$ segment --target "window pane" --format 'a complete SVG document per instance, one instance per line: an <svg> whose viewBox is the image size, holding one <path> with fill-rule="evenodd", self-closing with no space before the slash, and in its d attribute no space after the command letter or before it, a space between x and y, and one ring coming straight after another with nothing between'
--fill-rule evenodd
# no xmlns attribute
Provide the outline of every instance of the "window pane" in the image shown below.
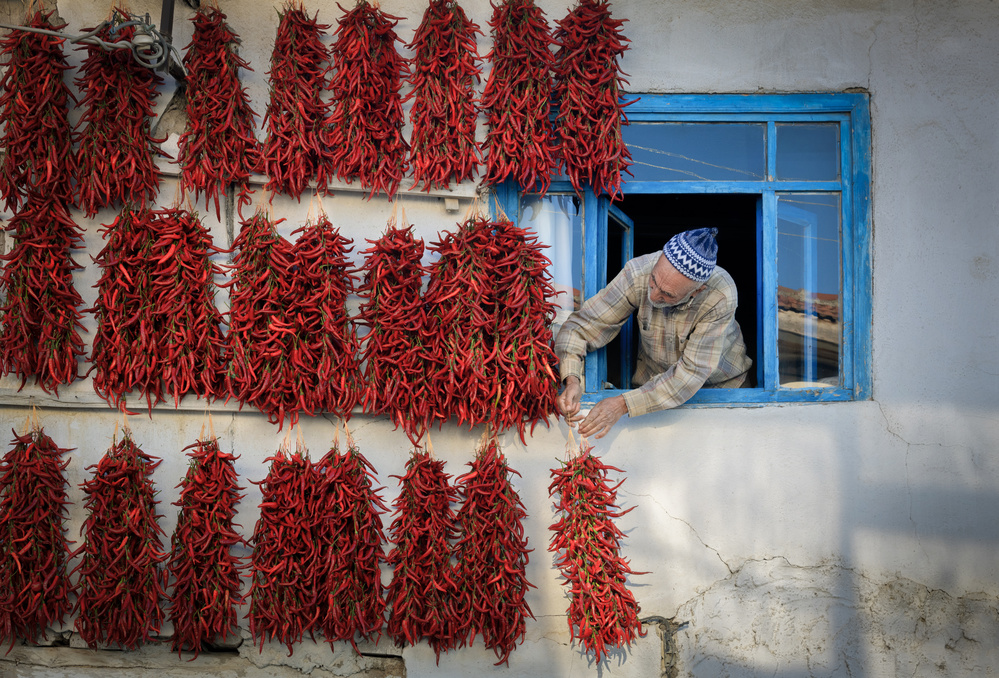
<svg viewBox="0 0 999 678"><path fill-rule="evenodd" d="M560 293L555 300L559 307L554 323L559 327L572 311L578 309L582 301L582 244L583 222L582 208L579 200L575 195L549 194L541 198L534 195L522 195L520 202L519 223L521 227L534 231L538 236L541 243L548 246L544 253L552 260L551 273L555 290Z"/></svg>
<svg viewBox="0 0 999 678"><path fill-rule="evenodd" d="M777 276L778 280L778 349L780 386L787 388L809 388L840 385L839 361L841 346L841 222L840 194L778 194Z"/></svg>
<svg viewBox="0 0 999 678"><path fill-rule="evenodd" d="M632 181L762 181L765 177L765 124L663 123L633 123L622 128L623 138L632 156Z"/></svg>
<svg viewBox="0 0 999 678"><path fill-rule="evenodd" d="M813 181L835 181L840 179L839 125L835 123L807 124L802 123L776 124L776 167L778 180Z"/></svg>

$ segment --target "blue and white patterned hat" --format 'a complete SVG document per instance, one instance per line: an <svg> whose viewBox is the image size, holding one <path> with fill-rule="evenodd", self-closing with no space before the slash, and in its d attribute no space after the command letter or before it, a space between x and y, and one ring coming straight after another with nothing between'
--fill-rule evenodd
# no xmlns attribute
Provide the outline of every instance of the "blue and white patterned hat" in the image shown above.
<svg viewBox="0 0 999 678"><path fill-rule="evenodd" d="M704 282L711 276L716 264L718 246L716 240L718 228L701 228L680 233L672 237L663 248L663 253L674 268L686 277L697 282Z"/></svg>

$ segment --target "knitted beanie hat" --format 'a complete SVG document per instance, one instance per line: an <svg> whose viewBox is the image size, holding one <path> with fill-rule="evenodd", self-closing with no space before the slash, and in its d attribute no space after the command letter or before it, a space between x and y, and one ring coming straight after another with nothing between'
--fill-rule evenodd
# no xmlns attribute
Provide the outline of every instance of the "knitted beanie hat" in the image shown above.
<svg viewBox="0 0 999 678"><path fill-rule="evenodd" d="M670 239L663 248L663 253L674 268L686 277L697 282L704 282L709 278L716 265L718 246L716 240L718 228L700 228L677 234Z"/></svg>

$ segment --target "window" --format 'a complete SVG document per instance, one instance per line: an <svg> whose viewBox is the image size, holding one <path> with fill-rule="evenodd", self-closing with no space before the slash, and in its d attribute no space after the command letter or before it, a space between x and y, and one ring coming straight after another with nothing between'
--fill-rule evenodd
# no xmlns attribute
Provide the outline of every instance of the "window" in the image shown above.
<svg viewBox="0 0 999 678"><path fill-rule="evenodd" d="M563 177L555 177L547 195L519 194L513 185L498 186L497 202L508 215L536 231L549 250L560 307L557 324L608 283L630 257L659 250L671 235L690 228L713 225L719 229L719 264L732 275L740 293L738 319L754 366L750 374L751 389L701 389L688 405L866 399L870 394L870 125L868 97L862 93L768 95L644 95L627 109L630 122L623 132L634 162L621 199L614 204L588 190L578 197ZM586 357L585 400L590 403L630 388L638 337L628 322L616 340Z"/></svg>

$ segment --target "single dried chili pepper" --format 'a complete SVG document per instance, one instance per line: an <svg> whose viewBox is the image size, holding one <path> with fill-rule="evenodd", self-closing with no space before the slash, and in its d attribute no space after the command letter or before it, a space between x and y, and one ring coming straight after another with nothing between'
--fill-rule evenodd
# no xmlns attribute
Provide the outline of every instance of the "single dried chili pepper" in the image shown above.
<svg viewBox="0 0 999 678"><path fill-rule="evenodd" d="M157 146L164 140L154 138L151 133L154 101L162 78L153 70L137 63L128 49L107 50L97 45L86 45L87 52L76 84L85 95L81 103L84 109L78 125L84 129L79 134L79 147L77 155L77 205L89 216L94 216L99 209L128 202L140 205L151 202L158 193L161 173L154 161L155 156L170 157ZM131 41L135 36L135 26L122 26L133 18L126 12L115 8L111 24L95 34L106 42Z"/></svg>
<svg viewBox="0 0 999 678"><path fill-rule="evenodd" d="M179 484L180 498L174 505L180 507L177 525L171 539L171 551L166 570L173 583L168 602L168 618L174 629L172 640L173 649L179 653L184 649L193 649L196 658L205 645L225 638L235 632L238 623L236 606L242 602L240 573L245 566L232 548L249 545L234 529L236 506L243 497L234 464L238 457L220 450L218 440L213 437L187 446L191 461L186 475Z"/></svg>
<svg viewBox="0 0 999 678"><path fill-rule="evenodd" d="M408 74L407 62L398 54L395 43L401 41L393 30L401 18L386 14L374 3L358 0L357 4L339 18L331 53L332 60L329 87L332 97L332 110L326 122L329 128L327 143L331 150L330 167L320 170L319 183L323 187L333 175L346 182L358 179L363 188L370 189L369 197L382 190L391 200L408 168L408 145L402 133L405 120L400 92L401 83Z"/></svg>
<svg viewBox="0 0 999 678"><path fill-rule="evenodd" d="M634 508L618 511L616 501L617 489L623 481L611 486L607 480L608 472L621 470L605 464L592 453L592 448L584 439L580 453L551 473L550 496L557 496L555 510L559 514L557 522L550 526L553 536L548 550L556 554L556 565L562 572L570 599L567 613L571 637L577 638L586 652L593 652L598 663L611 647L619 647L645 635L638 617L639 607L627 585L627 577L631 574L647 574L632 571L628 560L620 556L620 543L624 535L614 522Z"/></svg>
<svg viewBox="0 0 999 678"><path fill-rule="evenodd" d="M391 607L386 631L398 646L415 645L425 637L439 660L440 654L458 646L462 622L457 618L454 604L457 588L452 556L451 542L455 536L455 515L451 505L457 498L457 491L450 481L450 476L443 471L444 462L433 458L426 452L415 450L407 464L405 476L391 476L399 479L401 493L394 502L395 516L390 529L394 547L387 558L394 571L387 598Z"/></svg>
<svg viewBox="0 0 999 678"><path fill-rule="evenodd" d="M511 481L514 474L521 475L510 467L494 437L480 446L468 473L458 477L457 481L463 502L456 519L459 539L455 546L455 553L460 591L456 605L465 628L456 634L471 646L477 634L482 636L485 647L493 650L498 660L496 664L508 664L509 656L526 636L526 617L535 618L525 598L529 588L534 586L526 579L526 567L529 561L527 543L523 523L527 513Z"/></svg>
<svg viewBox="0 0 999 678"><path fill-rule="evenodd" d="M33 644L46 637L46 628L61 624L70 607L69 601L70 581L67 573L70 551L65 534L67 508L65 470L69 462L60 457L70 450L59 448L39 426L24 435L14 434L11 448L0 463L0 641L9 639L11 648L19 637Z"/></svg>
<svg viewBox="0 0 999 678"><path fill-rule="evenodd" d="M358 653L355 636L376 641L381 634L386 606L385 589L381 582L381 564L387 560L381 545L386 542L381 516L388 511L379 493L372 484L376 479L375 470L348 435L347 450L342 453L336 443L317 465L325 486L327 531L322 543L329 569L320 592L321 617L320 623L327 641L348 641Z"/></svg>
<svg viewBox="0 0 999 678"><path fill-rule="evenodd" d="M0 306L0 373L20 376L22 389L30 376L34 374L36 383L46 392L58 394L58 386L74 381L79 375L79 362L86 352L80 331L85 331L82 322L82 300L73 283L73 271L81 268L69 254L82 240L81 230L71 217L65 205L55 196L47 197L32 192L5 228L14 235L14 248L0 258L4 263L0 284L6 293L6 300Z"/></svg>
<svg viewBox="0 0 999 678"><path fill-rule="evenodd" d="M187 127L180 137L178 162L182 168L181 183L183 190L192 190L197 198L204 194L206 206L214 201L216 216L220 215L219 195L232 185L238 188L240 207L250 202L248 184L251 172L261 164L261 146L255 136L254 114L245 88L240 84L238 73L240 69L251 70L248 63L238 55L239 38L226 21L226 15L215 6L196 11L192 19L194 26L193 36L184 57L184 64L188 72L186 94Z"/></svg>
<svg viewBox="0 0 999 678"><path fill-rule="evenodd" d="M162 622L160 599L164 595L165 579L161 566L166 557L163 550L152 473L161 461L143 453L127 430L120 441L116 441L97 464L87 468L94 474L81 485L85 495L86 518L81 529L85 541L73 555L83 557L72 573L80 572L77 592L75 629L89 646L109 645L134 650L143 642L149 642L158 631Z"/></svg>
<svg viewBox="0 0 999 678"><path fill-rule="evenodd" d="M318 24L315 17L310 19L299 2L291 1L284 5L271 58L270 79L270 99L264 120L268 134L262 150L261 170L268 176L266 189L298 198L311 180L318 178L319 185L325 185L328 176L329 150L323 142L324 121L330 106L322 99L327 83L328 54L322 38L329 26Z"/></svg>
<svg viewBox="0 0 999 678"><path fill-rule="evenodd" d="M474 87L480 80L479 57L476 48L476 34L481 34L479 26L469 19L456 0L431 0L411 44L407 47L415 52L411 67L410 83L413 89L402 101L413 100L410 116L412 131L410 163L413 169L414 187L422 182L425 190L449 187L452 181L458 183L472 178L480 163L480 153L475 137L477 111Z"/></svg>
<svg viewBox="0 0 999 678"><path fill-rule="evenodd" d="M421 293L424 268L421 263L424 247L423 240L414 239L412 226L400 229L391 224L385 235L376 241L367 240L373 246L364 251L365 259L362 269L364 277L358 293L362 300L356 323L368 328L368 333L361 338L364 385L362 404L365 413L389 415L397 427L401 426L414 445L421 439L428 425L430 401L422 342L426 313Z"/></svg>
<svg viewBox="0 0 999 678"><path fill-rule="evenodd" d="M559 166L565 171L577 193L582 193L584 185L589 185L598 194L605 193L615 200L622 198L621 175L630 165L630 153L622 140L621 126L627 122L622 101L623 85L627 83L619 67L619 60L626 50L629 40L621 35L620 29L625 20L612 19L608 0L578 0L577 5L558 24L554 37L559 46L553 65L555 77L554 93L558 108L556 127L560 138Z"/></svg>
<svg viewBox="0 0 999 678"><path fill-rule="evenodd" d="M494 46L486 58L493 64L482 96L481 106L486 113L488 129L483 147L486 165L484 183L496 185L508 179L516 180L522 191L537 191L543 195L550 184L550 178L558 163L557 155L558 149L550 119L552 90L553 40L543 11L531 0L503 0L495 5L490 23Z"/></svg>
<svg viewBox="0 0 999 678"><path fill-rule="evenodd" d="M329 554L323 547L324 536L328 534L324 486L319 469L309 460L307 451L297 450L293 453L280 450L266 461L272 462L267 477L259 483L263 500L260 506L260 517L255 527L252 542L250 606L247 616L251 635L261 648L267 639L275 639L288 647L291 656L294 644L301 641L307 632L313 639L323 609L325 586L329 565L325 558Z"/></svg>
<svg viewBox="0 0 999 678"><path fill-rule="evenodd" d="M0 166L0 196L5 202L7 210L16 211L29 195L40 195L57 204L66 205L72 203L72 181L75 175L73 147L74 137L68 118L69 103L77 101L63 80L63 72L69 69L62 47L65 40L55 36L14 29L0 41L0 57L6 65L0 84L0 124L4 130L0 134L0 150L4 154ZM57 32L66 27L65 23L56 25L51 22L53 12L36 11L27 24L32 28Z"/></svg>

